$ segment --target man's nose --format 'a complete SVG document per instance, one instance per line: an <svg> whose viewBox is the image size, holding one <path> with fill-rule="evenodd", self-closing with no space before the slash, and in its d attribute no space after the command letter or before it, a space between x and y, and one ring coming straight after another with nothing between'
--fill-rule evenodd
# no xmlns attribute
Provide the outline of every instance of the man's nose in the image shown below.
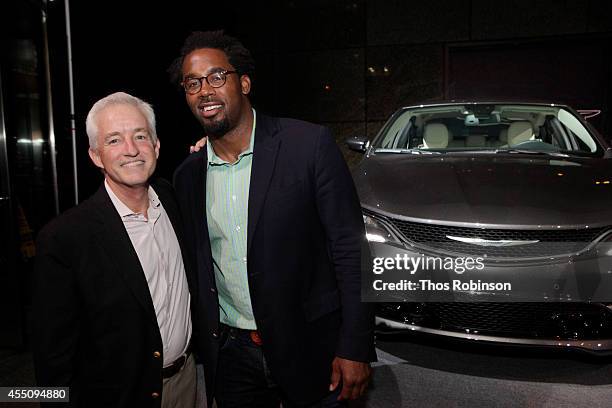
<svg viewBox="0 0 612 408"><path fill-rule="evenodd" d="M214 88L208 83L207 79L203 79L201 84L201 88L199 92L198 93L200 96L205 97L215 94L215 88Z"/></svg>
<svg viewBox="0 0 612 408"><path fill-rule="evenodd" d="M139 151L138 146L135 141L131 138L127 138L126 141L124 154L128 156L135 156L139 154Z"/></svg>

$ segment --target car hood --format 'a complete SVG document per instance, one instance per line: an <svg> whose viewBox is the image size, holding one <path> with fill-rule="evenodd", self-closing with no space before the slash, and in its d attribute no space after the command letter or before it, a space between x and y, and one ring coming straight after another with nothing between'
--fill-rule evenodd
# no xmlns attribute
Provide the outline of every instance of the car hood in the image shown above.
<svg viewBox="0 0 612 408"><path fill-rule="evenodd" d="M353 172L359 196L363 207L393 216L399 215L410 219L434 221L454 225L481 223L487 226L523 226L530 228L558 226L575 227L612 225L612 163L611 159L585 158L559 158L548 156L489 154L443 154L437 155L387 154L381 153L367 156Z"/></svg>

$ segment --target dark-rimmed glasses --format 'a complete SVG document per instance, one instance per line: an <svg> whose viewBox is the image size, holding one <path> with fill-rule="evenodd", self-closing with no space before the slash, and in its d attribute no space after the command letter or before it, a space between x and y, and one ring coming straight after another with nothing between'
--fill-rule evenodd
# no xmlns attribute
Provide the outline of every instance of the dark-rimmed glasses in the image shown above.
<svg viewBox="0 0 612 408"><path fill-rule="evenodd" d="M228 74L237 73L237 71L227 70L222 71L214 72L207 75L198 78L192 77L186 78L182 83L183 87L188 94L195 94L200 92L204 79L212 88L220 88L226 83L226 79Z"/></svg>

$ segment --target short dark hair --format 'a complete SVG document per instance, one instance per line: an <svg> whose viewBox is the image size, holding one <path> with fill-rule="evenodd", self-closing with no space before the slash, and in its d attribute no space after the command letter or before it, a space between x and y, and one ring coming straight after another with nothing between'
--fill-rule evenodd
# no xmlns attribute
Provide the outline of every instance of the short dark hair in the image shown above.
<svg viewBox="0 0 612 408"><path fill-rule="evenodd" d="M240 75L247 74L253 82L253 76L255 72L255 62L249 50L237 39L225 34L223 30L215 31L196 31L191 33L186 39L181 49L180 56L174 60L168 69L171 82L179 87L182 80L182 66L184 58L190 53L197 49L208 48L217 49L223 51L226 55L230 63L238 73Z"/></svg>

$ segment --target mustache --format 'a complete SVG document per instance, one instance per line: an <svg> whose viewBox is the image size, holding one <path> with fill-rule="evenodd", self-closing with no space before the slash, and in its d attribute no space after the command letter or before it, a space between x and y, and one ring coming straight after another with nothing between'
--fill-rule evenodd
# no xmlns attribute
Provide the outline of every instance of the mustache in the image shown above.
<svg viewBox="0 0 612 408"><path fill-rule="evenodd" d="M211 96L200 96L199 100L199 104L206 103L218 103L220 104L223 103L219 100L215 99Z"/></svg>

